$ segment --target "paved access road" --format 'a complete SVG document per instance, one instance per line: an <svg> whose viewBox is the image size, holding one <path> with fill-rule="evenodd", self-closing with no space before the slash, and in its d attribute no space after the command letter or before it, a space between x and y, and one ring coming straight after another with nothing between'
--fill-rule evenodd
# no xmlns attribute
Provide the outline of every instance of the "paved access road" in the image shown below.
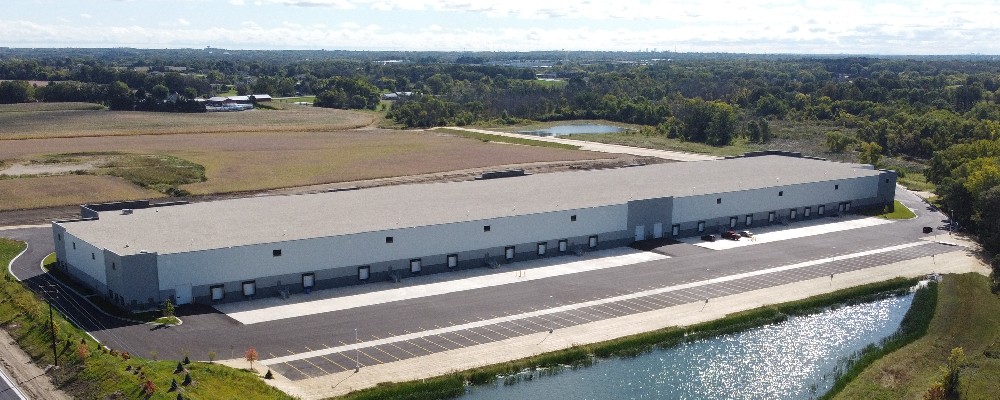
<svg viewBox="0 0 1000 400"><path fill-rule="evenodd" d="M700 161L720 159L721 157L692 153L644 148L594 142L570 139L548 136L542 136L504 132L460 127L446 127L446 129L452 129L493 135L511 137L578 146L581 150L617 154L629 154L639 156L655 157L668 160L681 161Z"/></svg>
<svg viewBox="0 0 1000 400"><path fill-rule="evenodd" d="M797 281L955 250L950 246L922 241L921 226L937 226L945 216L929 210L911 193L901 190L896 196L919 214L918 219L784 241L716 251L682 243L657 248L673 258L526 282L349 309L310 316L246 325L204 306L178 308L185 324L168 328L131 323L104 316L79 299L68 296L57 303L87 329L111 347L145 356L155 350L161 359L180 358L185 352L195 359L207 359L209 352L216 352L218 359L239 358L247 347L255 346L264 362L293 380L353 369L355 365L371 365L578 324ZM31 242L30 250L14 264L15 273L34 287L49 282L38 272L38 263L51 249L52 238L47 227L2 231L0 236L10 236ZM398 287L390 283L371 283L370 290ZM420 278L404 280L405 285L416 285ZM513 273L504 266L497 273ZM356 341L361 343L360 349L353 348Z"/></svg>

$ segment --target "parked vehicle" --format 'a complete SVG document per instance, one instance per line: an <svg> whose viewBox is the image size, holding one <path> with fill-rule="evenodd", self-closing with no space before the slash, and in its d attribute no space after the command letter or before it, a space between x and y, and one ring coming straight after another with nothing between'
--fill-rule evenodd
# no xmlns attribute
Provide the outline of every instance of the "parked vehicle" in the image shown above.
<svg viewBox="0 0 1000 400"><path fill-rule="evenodd" d="M713 242L716 240L715 236L710 234L706 234L706 235L701 236L701 240L706 241Z"/></svg>
<svg viewBox="0 0 1000 400"><path fill-rule="evenodd" d="M725 239L736 241L740 240L740 235L734 231L732 230L722 232L721 237Z"/></svg>
<svg viewBox="0 0 1000 400"><path fill-rule="evenodd" d="M742 230L744 231L740 231L739 234L740 236L750 238L754 237L754 235L752 232L747 230Z"/></svg>

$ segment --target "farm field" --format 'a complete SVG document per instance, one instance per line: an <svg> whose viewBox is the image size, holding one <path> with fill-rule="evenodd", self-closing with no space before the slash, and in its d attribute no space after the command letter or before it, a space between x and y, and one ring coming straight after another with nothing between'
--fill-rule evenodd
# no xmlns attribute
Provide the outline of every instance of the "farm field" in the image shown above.
<svg viewBox="0 0 1000 400"><path fill-rule="evenodd" d="M441 132L372 129L369 124L379 114L292 106L286 110L277 110L203 114L121 113L102 111L0 112L0 120L15 122L15 126L0 133L0 173L7 175L0 179L1 211L183 194L202 195L255 191L509 165L613 158L606 154L482 141ZM178 180L158 164L135 164L144 159L160 159L191 168L204 168L204 180ZM203 125L198 121L220 118Z"/></svg>
<svg viewBox="0 0 1000 400"><path fill-rule="evenodd" d="M145 199L163 197L163 194L135 186L124 180L108 176L78 175L62 175L58 176L33 177L0 180L0 196L3 200L0 204L0 211L28 208L49 207L53 206L122 200Z"/></svg>
<svg viewBox="0 0 1000 400"><path fill-rule="evenodd" d="M330 109L282 104L283 110L254 110L238 112L198 113L168 113L85 110L73 109L53 112L42 103L0 109L0 140L14 139L137 135L243 132L297 132L332 131L365 127L375 122L377 114L373 113ZM6 109L29 111L17 112L1 112Z"/></svg>

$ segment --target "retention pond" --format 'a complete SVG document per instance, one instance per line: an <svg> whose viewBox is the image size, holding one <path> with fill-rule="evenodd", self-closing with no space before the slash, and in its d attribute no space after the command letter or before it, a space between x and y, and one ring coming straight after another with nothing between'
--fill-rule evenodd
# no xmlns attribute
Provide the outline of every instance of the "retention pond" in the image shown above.
<svg viewBox="0 0 1000 400"><path fill-rule="evenodd" d="M897 330L913 299L913 293L866 303L844 306L809 315L792 317L784 322L656 350L631 358L620 358L601 360L590 366L553 373L549 371L533 371L499 380L493 385L469 387L462 400L513 399L541 398L548 399L813 399L825 393L832 385L838 373L843 370L848 357L870 344L877 343Z"/></svg>
<svg viewBox="0 0 1000 400"><path fill-rule="evenodd" d="M620 127L608 125L594 124L580 124L578 125L558 125L543 129L526 131L520 131L520 133L542 136L561 136L577 134L598 134L623 132L625 129Z"/></svg>

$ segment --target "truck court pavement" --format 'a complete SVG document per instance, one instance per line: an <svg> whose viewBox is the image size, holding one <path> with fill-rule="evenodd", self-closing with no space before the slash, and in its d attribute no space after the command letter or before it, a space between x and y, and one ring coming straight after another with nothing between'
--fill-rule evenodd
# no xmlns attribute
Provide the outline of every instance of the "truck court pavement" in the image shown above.
<svg viewBox="0 0 1000 400"><path fill-rule="evenodd" d="M931 210L910 192L898 189L896 197L918 214L915 220L873 224L860 223L854 228L719 250L714 250L685 243L668 243L650 250L662 256L643 261L503 284L451 291L445 289L428 296L405 296L392 302L372 302L287 318L264 318L246 325L208 306L182 306L177 310L184 323L178 326L161 327L124 321L103 314L67 290L56 303L61 310L110 347L148 357L154 350L161 359L179 359L188 353L192 359L207 360L209 352L215 352L219 359L239 359L248 347L256 347L263 363L287 380L303 380L376 365L393 363L453 350L574 327L683 304L711 302L715 298L828 276L832 282L841 274L965 249L931 240L919 230L924 226L938 226L945 216ZM357 295L408 288L416 290L422 285L496 274L509 280L510 276L540 274L546 266L531 267L528 263L514 263L495 270L483 269L410 278L398 283L372 283L306 295L293 295L290 302ZM25 228L0 231L0 235L28 241L30 249L12 264L12 272L33 287L50 281L39 269L39 262L53 249L49 228ZM759 229L777 232L808 227L808 222ZM854 217L825 217L822 222L837 223L861 220ZM259 302L262 312L280 301L271 299ZM568 263L582 260L576 256L563 256Z"/></svg>

